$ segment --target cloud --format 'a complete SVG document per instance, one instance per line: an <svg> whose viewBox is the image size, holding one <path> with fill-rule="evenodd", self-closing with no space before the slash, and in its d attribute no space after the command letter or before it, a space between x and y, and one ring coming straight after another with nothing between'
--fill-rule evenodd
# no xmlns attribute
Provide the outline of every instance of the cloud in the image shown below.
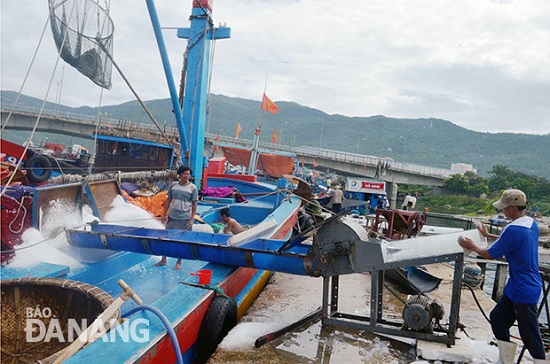
<svg viewBox="0 0 550 364"><path fill-rule="evenodd" d="M267 80L267 91L271 99L292 101L330 113L354 116L384 115L399 117L439 117L473 130L496 132L550 133L550 23L550 3L545 0L502 1L480 0L404 0L352 0L341 3L328 0L262 1L240 0L214 1L213 23L226 23L231 29L231 39L217 41L213 47L215 52L211 91L218 94L260 100ZM111 1L111 13L115 26L115 59L143 100L169 97L145 3L128 0ZM35 48L47 15L47 6L39 6L32 0L2 2L2 89L18 90ZM176 81L178 86L186 40L176 39L174 27L188 27L191 5L172 0L156 3ZM55 95L70 106L97 105L101 94L98 88L68 67L59 67L52 81L49 100L55 100ZM55 48L48 28L33 71L23 92L38 97L44 97L55 61ZM131 100L133 96L118 74L113 71L113 90L103 92L103 104L113 104Z"/></svg>

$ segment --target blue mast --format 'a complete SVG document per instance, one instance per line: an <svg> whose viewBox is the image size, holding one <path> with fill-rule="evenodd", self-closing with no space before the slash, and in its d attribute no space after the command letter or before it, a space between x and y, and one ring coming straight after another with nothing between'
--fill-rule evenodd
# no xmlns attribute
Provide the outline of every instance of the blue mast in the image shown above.
<svg viewBox="0 0 550 364"><path fill-rule="evenodd" d="M214 28L211 16L213 0L193 0L193 7L190 19L190 28L178 28L177 36L188 40L187 52L188 56L186 69L183 114L185 124L190 126L190 167L194 170L196 184L200 186L201 179L204 166L204 143L208 92L210 69L210 48L212 40L230 38L230 28Z"/></svg>
<svg viewBox="0 0 550 364"><path fill-rule="evenodd" d="M193 0L193 5L189 28L178 28L176 35L180 38L189 39L186 51L187 57L187 66L185 72L185 84L182 123L178 123L182 137L182 159L187 160L189 167L193 170L195 177L195 184L200 188L202 180L202 174L204 166L204 143L208 92L210 69L210 49L212 40L230 38L230 27L215 28L211 17L213 0ZM172 104L176 103L179 109L179 102L173 85L173 75L165 69L170 67L166 52L163 48L164 44L157 19L157 24L159 31L155 30L166 74L171 92ZM147 0L148 7L154 9L153 0ZM181 116L181 110L174 110L177 120L179 112ZM152 23L155 28L155 22L151 14ZM184 140L188 148L184 148Z"/></svg>
<svg viewBox="0 0 550 364"><path fill-rule="evenodd" d="M169 90L171 97L172 105L179 133L181 146L180 151L182 154L182 159L185 163L183 152L188 150L189 146L188 142L189 140L187 130L189 129L185 127L183 121L182 111L180 106L172 72L162 32L155 5L153 0L146 0L146 2L150 16L162 61Z"/></svg>

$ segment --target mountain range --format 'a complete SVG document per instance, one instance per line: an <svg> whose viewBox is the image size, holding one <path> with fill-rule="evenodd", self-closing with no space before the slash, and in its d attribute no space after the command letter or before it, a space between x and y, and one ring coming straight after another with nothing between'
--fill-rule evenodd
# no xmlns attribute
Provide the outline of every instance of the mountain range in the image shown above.
<svg viewBox="0 0 550 364"><path fill-rule="evenodd" d="M362 117L349 117L336 114L332 115L292 102L274 100L279 108L278 114L263 113L261 127L261 142L271 142L275 128L278 143L290 146L307 146L391 158L399 162L412 163L449 169L452 163L471 163L481 176L487 176L494 165L503 164L511 170L550 179L550 134L543 135L477 132L460 127L447 120L431 118L410 119L394 118L381 115ZM239 138L252 139L260 117L260 101L211 94L208 107L207 132L233 137L238 122L241 127ZM102 113L109 117L146 123L150 121L136 100L117 105L101 106ZM175 125L171 101L167 99L158 99L144 102L159 124ZM75 108L47 102L46 108L66 112L97 115L97 108L85 106ZM2 109L11 109L18 93L11 91L1 91ZM26 95L20 95L18 106L40 107L43 101Z"/></svg>

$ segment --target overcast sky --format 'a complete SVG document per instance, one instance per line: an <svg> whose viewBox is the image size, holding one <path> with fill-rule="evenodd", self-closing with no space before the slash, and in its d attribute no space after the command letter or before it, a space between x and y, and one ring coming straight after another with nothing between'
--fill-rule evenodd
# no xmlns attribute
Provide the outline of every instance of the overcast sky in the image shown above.
<svg viewBox="0 0 550 364"><path fill-rule="evenodd" d="M351 116L384 115L390 117L419 118L442 118L473 131L550 134L550 0L214 0L213 17L215 24L226 23L231 29L231 39L216 41L211 88L212 93L257 100L261 99L267 75L267 94L273 100L291 101L332 114ZM115 26L114 58L143 100L169 98L161 65L144 0L115 0L109 6ZM46 23L48 11L46 0L1 0L1 88L19 91ZM55 75L56 49L48 26L22 93L43 99L52 79L48 100L72 106L99 106L101 89L60 61ZM188 27L192 0L156 0L161 25L166 28ZM185 41L177 39L173 29L165 29L164 34L178 85ZM113 68L113 88L103 93L102 104L116 104L135 99Z"/></svg>

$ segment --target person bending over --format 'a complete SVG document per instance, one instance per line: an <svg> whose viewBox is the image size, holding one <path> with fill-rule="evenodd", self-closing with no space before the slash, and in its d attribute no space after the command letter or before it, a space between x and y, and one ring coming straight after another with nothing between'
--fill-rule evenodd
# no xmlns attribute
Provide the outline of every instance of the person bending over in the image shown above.
<svg viewBox="0 0 550 364"><path fill-rule="evenodd" d="M220 210L220 214L222 221L225 225L223 229L223 233L228 234L232 234L234 235L239 233L243 231L244 230L240 223L239 223L233 218L231 218L230 212L229 208L224 208Z"/></svg>

